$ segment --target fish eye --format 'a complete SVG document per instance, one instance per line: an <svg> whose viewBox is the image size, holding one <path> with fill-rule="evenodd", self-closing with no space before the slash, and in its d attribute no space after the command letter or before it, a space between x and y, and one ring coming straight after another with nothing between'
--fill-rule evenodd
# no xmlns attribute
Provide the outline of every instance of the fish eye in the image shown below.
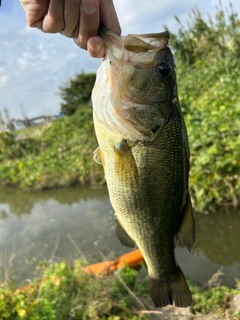
<svg viewBox="0 0 240 320"><path fill-rule="evenodd" d="M165 77L170 75L172 69L170 64L167 62L162 62L162 63L158 65L158 72L159 72L161 76Z"/></svg>

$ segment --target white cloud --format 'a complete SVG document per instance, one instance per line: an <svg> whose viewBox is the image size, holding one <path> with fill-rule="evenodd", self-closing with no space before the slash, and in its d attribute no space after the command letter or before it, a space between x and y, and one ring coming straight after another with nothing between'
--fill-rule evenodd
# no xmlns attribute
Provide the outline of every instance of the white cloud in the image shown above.
<svg viewBox="0 0 240 320"><path fill-rule="evenodd" d="M8 81L9 77L10 76L4 75L0 75L0 85L2 85L6 83Z"/></svg>

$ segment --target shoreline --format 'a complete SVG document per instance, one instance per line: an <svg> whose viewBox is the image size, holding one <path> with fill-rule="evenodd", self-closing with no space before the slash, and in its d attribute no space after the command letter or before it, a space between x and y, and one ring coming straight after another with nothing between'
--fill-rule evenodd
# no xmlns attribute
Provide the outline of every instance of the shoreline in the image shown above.
<svg viewBox="0 0 240 320"><path fill-rule="evenodd" d="M7 186L11 186L18 187L23 190L32 191L37 190L52 189L71 186L100 186L106 184L102 166L94 162L93 157L93 152L97 147L97 143L93 126L92 111L91 107L82 107L74 115L63 117L45 125L33 127L19 131L0 133L0 187ZM218 175L216 172L216 181L211 179L212 173L202 175L201 167L199 164L196 152L191 150L191 167L189 181L191 198L196 211L204 213L215 211L224 206L237 207L240 202L240 193L238 197L235 191L227 183L219 185L218 179ZM191 134L194 127L187 123L189 136L191 139ZM229 180L228 171L221 177L222 181ZM199 162L204 157L208 157L208 153L204 154L201 152ZM190 140L190 150L193 149L192 144Z"/></svg>
<svg viewBox="0 0 240 320"><path fill-rule="evenodd" d="M172 306L168 306L160 309L155 309L152 304L149 294L148 287L148 280L146 276L142 276L136 271L127 267L112 275L104 277L97 277L83 272L83 268L87 265L86 261L75 260L71 265L63 261L58 263L53 263L45 261L36 263L36 270L40 270L42 276L33 280L26 286L18 288L14 287L11 277L1 284L0 291L1 300L0 309L1 319L15 320L25 318L30 320L41 319L54 319L63 320L68 319L71 314L71 319L130 319L134 320L141 319L167 319L180 317L184 319L222 319L226 318L236 320L240 318L239 302L240 298L240 289L238 280L235 290L221 285L219 277L212 277L212 281L207 288L203 289L189 282L194 302L192 308L177 308Z"/></svg>

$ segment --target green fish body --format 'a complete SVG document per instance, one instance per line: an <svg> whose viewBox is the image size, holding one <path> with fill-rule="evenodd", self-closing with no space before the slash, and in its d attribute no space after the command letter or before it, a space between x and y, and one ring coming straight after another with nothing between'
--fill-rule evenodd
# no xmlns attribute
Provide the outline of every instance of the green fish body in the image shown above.
<svg viewBox="0 0 240 320"><path fill-rule="evenodd" d="M148 268L150 293L156 307L162 307L169 304L174 304L180 307L186 307L192 304L191 294L184 276L176 262L174 254L175 236L179 237L191 251L194 244L194 220L188 186L189 162L189 153L186 129L178 101L175 74L174 59L168 44L168 33L144 35L130 35L126 37L119 37L108 31L103 31L102 36L106 44L107 54L99 69L93 95L94 123L99 146L95 153L95 159L103 165L111 202L114 209L117 221L116 232L121 243L126 246L139 248L144 258Z"/></svg>

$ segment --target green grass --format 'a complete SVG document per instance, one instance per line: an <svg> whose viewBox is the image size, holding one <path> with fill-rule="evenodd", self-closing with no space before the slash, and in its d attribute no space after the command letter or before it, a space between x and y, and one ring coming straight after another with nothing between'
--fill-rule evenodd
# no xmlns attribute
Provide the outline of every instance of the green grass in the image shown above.
<svg viewBox="0 0 240 320"><path fill-rule="evenodd" d="M143 270L140 274L135 270L128 268L123 269L117 274L104 277L97 277L84 273L82 269L87 263L76 260L72 266L63 261L63 262L52 264L45 262L38 263L36 268L41 270L42 274L41 279L36 279L28 286L16 289L10 280L1 284L0 291L0 310L1 320L18 320L22 319L35 320L46 320L87 319L85 320L100 319L118 320L125 319L133 320L142 319L150 319L145 315L141 315L141 310L151 310L151 302L148 290L148 284L145 266L142 266ZM233 296L239 293L239 288L233 289L222 286L205 290L201 290L198 286L190 284L194 303L192 311L203 314L215 314L220 319L224 317L225 312L229 307L229 303ZM238 319L236 314L231 317L229 314L229 319Z"/></svg>
<svg viewBox="0 0 240 320"><path fill-rule="evenodd" d="M41 320L92 319L110 319L114 320L123 319L130 319L135 320L144 318L135 314L131 309L131 299L126 290L115 276L104 277L95 277L82 271L82 268L85 264L75 260L73 267L63 262L56 264L48 264L42 263L38 265L42 270L42 280L36 279L28 286L21 289L16 289L12 284L6 283L0 289L0 311L1 319L12 320L16 320L24 318L31 320ZM121 277L129 287L135 286L136 272L127 268L124 272L120 272Z"/></svg>
<svg viewBox="0 0 240 320"><path fill-rule="evenodd" d="M18 185L22 188L29 189L41 189L68 186L76 184L92 184L103 183L103 173L102 168L93 161L92 154L97 145L93 127L92 112L91 108L87 107L82 107L82 109L72 116L59 119L49 124L35 127L11 133L4 133L0 134L0 180L2 185Z"/></svg>

